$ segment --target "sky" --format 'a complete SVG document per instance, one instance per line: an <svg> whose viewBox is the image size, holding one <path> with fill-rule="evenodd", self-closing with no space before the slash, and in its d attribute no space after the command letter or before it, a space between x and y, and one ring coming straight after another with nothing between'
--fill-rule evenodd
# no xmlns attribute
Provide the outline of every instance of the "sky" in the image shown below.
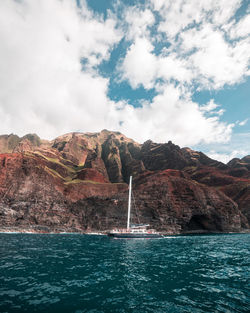
<svg viewBox="0 0 250 313"><path fill-rule="evenodd" d="M188 147L205 153L211 157L226 163L234 157L241 157L250 154L250 35L250 1L242 0L75 0L0 0L0 134L14 133L20 136L30 133L37 133L42 139L52 139L67 132L97 132L103 129L118 131L141 143L149 139L159 143L171 141L182 147Z"/></svg>

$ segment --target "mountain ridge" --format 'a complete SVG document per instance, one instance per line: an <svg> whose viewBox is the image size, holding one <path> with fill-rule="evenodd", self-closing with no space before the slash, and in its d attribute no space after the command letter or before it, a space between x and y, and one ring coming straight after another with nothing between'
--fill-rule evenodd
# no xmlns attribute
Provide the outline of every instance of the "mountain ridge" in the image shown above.
<svg viewBox="0 0 250 313"><path fill-rule="evenodd" d="M187 148L181 148L170 141L166 143L155 143L150 140L140 144L118 132L104 130L98 133L83 133L75 132L62 135L50 141L41 139L35 134L28 134L22 137L13 134L0 136L0 211L1 217L0 228L13 227L33 229L37 231L57 231L64 230L73 231L106 230L112 227L125 225L126 215L126 201L122 201L126 196L128 179L131 174L134 178L134 190L141 208L139 214L143 221L151 224L157 229L171 233L179 233L193 231L240 231L249 229L250 219L249 209L250 197L250 156L232 160L227 164L211 159L203 153Z"/></svg>
<svg viewBox="0 0 250 313"><path fill-rule="evenodd" d="M58 136L52 140L42 139L35 133L29 133L25 135L20 137L14 133L0 135L0 153L7 153L16 152L12 150L17 147L21 143L27 140L30 141L33 147L46 146L57 141L59 141L64 138L68 138L73 135L94 136L104 133L117 135L133 142L139 146L141 146L148 142L154 142L149 139L142 143L138 143L132 139L127 137L118 131L110 131L105 129L100 132L71 132ZM239 158L234 158L226 163L210 158L205 154L201 151L192 150L191 148L187 147L183 147L179 148L187 154L186 155L190 154L190 158L197 159L197 154L200 158L202 154L203 158L208 158L214 162L218 162L225 165L229 165L231 167L237 167L234 163L239 161L240 166L247 163L243 160L247 160L248 170L250 166L249 163L250 155L246 155L245 157ZM167 144L165 143L153 143L157 145ZM172 141L168 141L168 144L172 144Z"/></svg>

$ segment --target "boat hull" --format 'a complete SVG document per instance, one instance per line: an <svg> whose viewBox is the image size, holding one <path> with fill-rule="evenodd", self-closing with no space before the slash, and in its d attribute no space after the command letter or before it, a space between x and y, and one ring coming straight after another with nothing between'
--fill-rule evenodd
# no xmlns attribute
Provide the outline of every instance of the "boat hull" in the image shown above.
<svg viewBox="0 0 250 313"><path fill-rule="evenodd" d="M163 235L155 233L136 233L108 233L109 238L110 237L122 239L139 238L143 238L147 239L154 238L163 238Z"/></svg>

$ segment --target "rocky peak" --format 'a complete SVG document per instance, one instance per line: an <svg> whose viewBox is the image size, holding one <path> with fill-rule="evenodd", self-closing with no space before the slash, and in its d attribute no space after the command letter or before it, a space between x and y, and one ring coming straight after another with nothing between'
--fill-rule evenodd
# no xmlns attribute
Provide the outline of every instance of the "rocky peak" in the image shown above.
<svg viewBox="0 0 250 313"><path fill-rule="evenodd" d="M249 155L242 158L243 159L235 158L234 158L230 161L229 161L227 165L232 168L243 168L243 167L247 169L248 170L250 170L250 157Z"/></svg>
<svg viewBox="0 0 250 313"><path fill-rule="evenodd" d="M193 150L187 147L181 149L184 157L189 164L189 166L199 166L199 165L216 167L222 169L226 169L228 168L227 165L226 165L221 162L214 160L210 158L206 155L204 153Z"/></svg>
<svg viewBox="0 0 250 313"><path fill-rule="evenodd" d="M17 146L21 139L16 135L12 134L8 135L1 135L0 138L0 153L11 153L16 146Z"/></svg>
<svg viewBox="0 0 250 313"><path fill-rule="evenodd" d="M31 142L29 141L31 140L26 139L22 139L18 144L13 150L13 153L18 152L31 151L33 150L33 146Z"/></svg>
<svg viewBox="0 0 250 313"><path fill-rule="evenodd" d="M133 173L141 172L144 167L140 158L140 145L119 132L104 130L99 133L71 133L56 138L53 142L52 148L56 149L59 151L63 158L71 160L76 165L85 168L93 168L103 175L104 179L109 179L110 181L115 183L127 181L129 176Z"/></svg>
<svg viewBox="0 0 250 313"><path fill-rule="evenodd" d="M181 169L188 165L188 163L185 158L179 146L175 145L171 142L165 144L161 144L155 143L149 140L142 145L141 150L141 157L145 167L150 170L161 170L170 168L171 169Z"/></svg>
<svg viewBox="0 0 250 313"><path fill-rule="evenodd" d="M0 153L9 153L19 151L28 151L33 150L38 147L41 146L42 143L46 143L48 141L43 141L35 134L28 134L22 137L20 137L14 134L9 134L11 135L4 135L0 136Z"/></svg>
<svg viewBox="0 0 250 313"><path fill-rule="evenodd" d="M20 139L23 141L24 140L29 140L29 142L33 145L31 146L39 147L41 144L42 143L40 137L36 134L28 134L24 136Z"/></svg>
<svg viewBox="0 0 250 313"><path fill-rule="evenodd" d="M242 161L243 162L249 164L250 164L250 155L248 155L246 156L241 159Z"/></svg>
<svg viewBox="0 0 250 313"><path fill-rule="evenodd" d="M57 149L61 154L63 158L67 159L74 163L76 165L84 165L87 157L87 150L88 143L85 139L84 137L80 136L80 134L73 133L63 136L59 137L54 140L52 147L53 148Z"/></svg>

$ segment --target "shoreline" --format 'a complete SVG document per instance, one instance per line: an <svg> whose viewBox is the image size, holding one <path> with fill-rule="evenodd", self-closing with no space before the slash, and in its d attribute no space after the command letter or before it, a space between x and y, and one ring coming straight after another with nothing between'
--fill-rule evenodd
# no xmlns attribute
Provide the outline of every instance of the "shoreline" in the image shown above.
<svg viewBox="0 0 250 313"><path fill-rule="evenodd" d="M109 230L100 231L102 230L90 230L86 231L78 229L73 230L59 229L52 230L46 229L36 229L32 228L8 227L0 227L0 234L54 234L62 234L60 235L67 234L74 235L78 234L85 235L107 235L108 231ZM225 231L226 232L219 231L215 231L197 230L181 232L175 232L171 231L171 232L164 231L160 232L163 236L186 236L203 235L207 235L230 234L248 234L250 233L250 229L243 229L245 230Z"/></svg>

